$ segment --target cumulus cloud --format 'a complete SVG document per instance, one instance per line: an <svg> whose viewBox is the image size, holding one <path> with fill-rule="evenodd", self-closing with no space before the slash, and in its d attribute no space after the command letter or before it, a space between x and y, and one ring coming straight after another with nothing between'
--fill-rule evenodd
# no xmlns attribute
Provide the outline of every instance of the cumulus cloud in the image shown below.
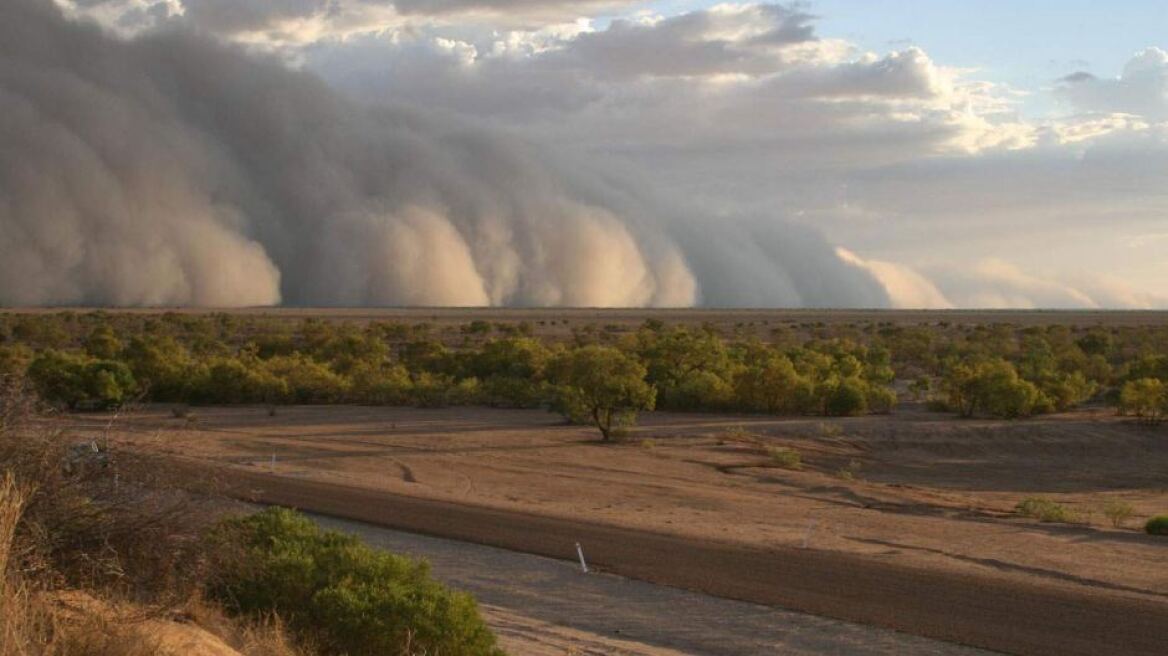
<svg viewBox="0 0 1168 656"><path fill-rule="evenodd" d="M1132 114L1155 121L1168 120L1168 52L1154 46L1139 52L1128 61L1120 75L1114 78L1099 78L1089 73L1080 71L1062 78L1058 90L1059 95L1080 111Z"/></svg>
<svg viewBox="0 0 1168 656"><path fill-rule="evenodd" d="M352 34L425 25L470 22L514 27L535 26L613 11L632 4L635 0L53 0L71 14L93 17L127 35L166 25L180 24L269 48L301 46L325 38L343 38Z"/></svg>
<svg viewBox="0 0 1168 656"><path fill-rule="evenodd" d="M742 221L713 226L701 215L642 192L633 177L614 182L577 160L555 158L471 124L399 107L366 108L337 95L317 78L178 30L121 42L92 27L67 21L46 1L10 0L0 8L0 214L0 304L231 305L286 303L324 305L567 305L608 306L737 304L736 284L751 283L749 300L782 305L852 304L883 305L887 299L872 278L841 261L818 233L768 218L761 228Z"/></svg>

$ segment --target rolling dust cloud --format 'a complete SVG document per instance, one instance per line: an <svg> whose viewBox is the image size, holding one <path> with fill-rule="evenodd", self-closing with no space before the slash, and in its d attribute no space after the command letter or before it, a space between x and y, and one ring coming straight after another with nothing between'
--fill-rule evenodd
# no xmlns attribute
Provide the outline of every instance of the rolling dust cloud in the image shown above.
<svg viewBox="0 0 1168 656"><path fill-rule="evenodd" d="M278 304L328 306L400 305L433 306L887 306L888 295L868 272L842 260L819 232L770 217L703 217L686 210L682 202L658 199L634 181L607 176L596 166L557 158L523 141L423 107L362 105L340 94L319 78L183 29L167 29L124 41L93 25L67 20L49 0L4 0L0 5L0 305L241 306Z"/></svg>

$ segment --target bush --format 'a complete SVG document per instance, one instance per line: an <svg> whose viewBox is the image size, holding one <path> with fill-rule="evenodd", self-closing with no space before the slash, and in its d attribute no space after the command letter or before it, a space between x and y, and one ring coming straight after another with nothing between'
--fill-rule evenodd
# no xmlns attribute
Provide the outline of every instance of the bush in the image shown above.
<svg viewBox="0 0 1168 656"><path fill-rule="evenodd" d="M1122 411L1134 414L1141 422L1149 424L1158 424L1168 412L1168 385L1156 378L1142 378L1128 382L1123 386L1120 397L1120 403Z"/></svg>
<svg viewBox="0 0 1168 656"><path fill-rule="evenodd" d="M259 619L278 610L291 631L314 643L322 653L354 656L411 653L502 656L492 633L480 618L474 599L465 593L453 592L431 578L427 563L371 549L353 536L319 529L310 519L289 510L273 508L253 515L225 521L211 535L216 559L210 593L235 612Z"/></svg>
<svg viewBox="0 0 1168 656"><path fill-rule="evenodd" d="M1103 515L1110 520L1114 528L1122 528L1125 523L1133 516L1135 511L1132 505L1126 502L1116 500L1112 500L1105 504L1103 508Z"/></svg>
<svg viewBox="0 0 1168 656"><path fill-rule="evenodd" d="M1161 515L1149 519L1145 526L1146 533L1150 535L1168 535L1168 515Z"/></svg>
<svg viewBox="0 0 1168 656"><path fill-rule="evenodd" d="M857 378L844 378L832 387L826 398L825 407L825 414L831 416L852 416L864 414L868 409L865 383Z"/></svg>
<svg viewBox="0 0 1168 656"><path fill-rule="evenodd" d="M120 361L99 360L57 351L49 350L34 359L29 366L28 376L40 396L46 401L64 405L71 409L79 408L102 409L119 406L129 400L137 391L137 385L129 367Z"/></svg>
<svg viewBox="0 0 1168 656"><path fill-rule="evenodd" d="M1074 523L1077 518L1074 513L1062 505L1048 499L1037 497L1029 497L1016 504L1015 511L1022 516L1037 519L1042 522L1063 523Z"/></svg>
<svg viewBox="0 0 1168 656"><path fill-rule="evenodd" d="M773 464L781 468L793 470L798 470L802 469L802 463L800 453L792 448L784 447L771 447L767 449L767 453Z"/></svg>

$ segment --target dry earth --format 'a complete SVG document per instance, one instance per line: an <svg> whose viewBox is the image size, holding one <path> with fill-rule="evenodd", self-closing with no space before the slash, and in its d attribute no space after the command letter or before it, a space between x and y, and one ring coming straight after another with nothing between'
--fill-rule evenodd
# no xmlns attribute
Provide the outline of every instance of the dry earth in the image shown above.
<svg viewBox="0 0 1168 656"><path fill-rule="evenodd" d="M174 418L167 407L154 407L119 420L112 435L142 448L278 475L495 508L768 548L787 547L854 554L925 569L1074 590L1084 590L1160 604L1168 603L1168 543L1138 531L1147 516L1168 511L1168 430L1139 427L1099 409L1017 422L955 419L905 407L892 416L827 420L655 413L646 417L625 444L601 445L590 428L563 425L555 415L537 411L339 407L281 407L273 417L264 408L197 408L192 421ZM1053 499L1077 513L1080 524L1044 524L1011 512L1018 500L1035 495ZM1113 528L1101 512L1108 500L1128 501L1137 511L1125 528ZM773 446L796 449L805 463L801 472L778 468L766 451ZM81 434L90 437L106 430L107 417L81 415L65 419Z"/></svg>

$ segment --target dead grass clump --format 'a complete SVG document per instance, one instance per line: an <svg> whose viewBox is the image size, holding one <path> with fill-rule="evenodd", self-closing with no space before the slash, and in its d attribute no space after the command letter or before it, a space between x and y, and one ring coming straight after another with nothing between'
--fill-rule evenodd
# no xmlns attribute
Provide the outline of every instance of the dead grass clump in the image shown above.
<svg viewBox="0 0 1168 656"><path fill-rule="evenodd" d="M843 428L837 424L825 422L820 422L818 425L818 432L821 437L829 438L833 438L841 436L843 432Z"/></svg>
<svg viewBox="0 0 1168 656"><path fill-rule="evenodd" d="M856 479L862 470L862 463L858 460L852 459L845 465L839 468L836 472L836 476L845 481L852 481Z"/></svg>

